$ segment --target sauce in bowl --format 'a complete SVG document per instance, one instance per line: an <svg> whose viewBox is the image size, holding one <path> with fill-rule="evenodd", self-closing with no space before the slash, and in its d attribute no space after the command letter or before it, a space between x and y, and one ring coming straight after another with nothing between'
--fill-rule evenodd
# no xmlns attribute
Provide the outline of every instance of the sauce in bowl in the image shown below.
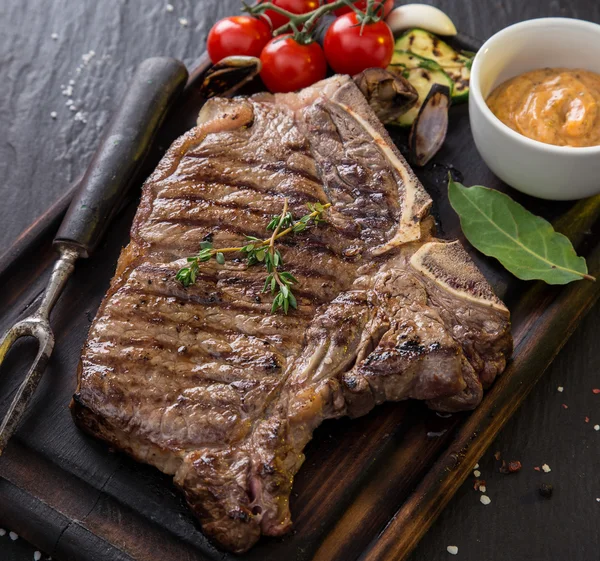
<svg viewBox="0 0 600 561"><path fill-rule="evenodd" d="M547 68L532 71L513 78L499 85L486 100L490 109L503 123L526 137L545 143L561 146L584 147L600 145L600 74L581 69Z"/></svg>

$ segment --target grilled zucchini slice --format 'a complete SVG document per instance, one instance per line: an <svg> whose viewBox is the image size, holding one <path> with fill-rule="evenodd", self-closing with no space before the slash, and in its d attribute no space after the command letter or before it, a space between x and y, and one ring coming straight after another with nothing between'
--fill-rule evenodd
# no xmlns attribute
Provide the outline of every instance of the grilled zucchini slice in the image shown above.
<svg viewBox="0 0 600 561"><path fill-rule="evenodd" d="M452 92L452 99L453 103L465 102L468 98L469 86L472 58L458 52L436 36L422 29L412 29L403 34L396 42L395 47L396 51L408 52L419 57L430 60L438 64L454 82L454 88Z"/></svg>
<svg viewBox="0 0 600 561"><path fill-rule="evenodd" d="M432 64L438 66L435 62L405 50L395 50L390 65L396 66L402 66L408 69L412 69L422 67L427 67Z"/></svg>

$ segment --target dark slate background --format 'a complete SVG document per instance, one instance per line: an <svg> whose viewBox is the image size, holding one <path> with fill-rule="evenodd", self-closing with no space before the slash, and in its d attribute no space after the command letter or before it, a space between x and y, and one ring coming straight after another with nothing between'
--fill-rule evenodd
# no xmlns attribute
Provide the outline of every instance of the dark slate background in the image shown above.
<svg viewBox="0 0 600 561"><path fill-rule="evenodd" d="M238 0L170 0L175 9L170 13L162 0L0 0L0 247L3 252L27 226L61 195L88 163L100 133L136 64L150 55L176 56L191 64L201 53L209 27L216 19L236 12ZM591 391L600 387L600 305L595 306L525 403L480 463L481 479L485 479L491 505L483 506L469 479L412 556L413 561L428 561L454 558L445 551L448 545L459 546L458 559L466 561L544 560L597 561L600 557L600 432L592 428L600 422L600 396ZM599 0L461 0L438 0L435 4L449 14L462 32L484 39L511 23L542 16L576 17L600 23ZM33 559L35 548L20 539L12 541L7 534L0 537L0 561L21 561ZM502 475L493 454L498 450L506 460L521 460L524 469L516 475ZM542 482L552 483L555 490L551 500L540 497L537 490ZM462 169L467 184L477 183L479 178ZM548 37L549 48L560 48L560 37ZM547 462L552 471L546 475L533 469ZM71 97L61 92L73 80ZM92 51L96 54L85 64L82 57ZM65 102L73 100L76 110L71 112ZM79 110L84 121L74 119Z"/></svg>

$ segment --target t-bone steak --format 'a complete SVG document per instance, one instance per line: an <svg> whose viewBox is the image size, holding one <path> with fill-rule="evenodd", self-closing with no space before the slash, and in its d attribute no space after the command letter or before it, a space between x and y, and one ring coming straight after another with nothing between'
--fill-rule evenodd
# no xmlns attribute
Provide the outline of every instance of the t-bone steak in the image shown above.
<svg viewBox="0 0 600 561"><path fill-rule="evenodd" d="M289 502L293 478L304 461L303 449L324 419L361 416L383 401L422 399L433 409L452 412L476 407L484 390L504 368L512 349L509 313L458 241L436 240L429 197L354 83L348 77L336 76L296 94L214 99L203 106L197 126L175 142L146 183L131 231L131 240L120 256L115 276L94 320L81 359L72 411L78 426L175 478L207 535L229 551L244 552L263 535L277 536L291 530ZM245 236L265 237L265 224L282 210L286 198L295 217L305 215L307 202L332 203L325 213L326 222L278 242L287 269L297 278L297 311L271 314L272 295L262 292L266 270L230 256L224 265L202 262L196 283L185 289L174 276L208 236L217 248L244 245Z"/></svg>

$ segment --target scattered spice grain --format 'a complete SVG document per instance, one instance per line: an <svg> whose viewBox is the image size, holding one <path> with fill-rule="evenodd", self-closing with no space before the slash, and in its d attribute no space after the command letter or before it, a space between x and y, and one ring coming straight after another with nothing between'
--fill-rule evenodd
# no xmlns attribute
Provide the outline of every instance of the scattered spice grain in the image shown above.
<svg viewBox="0 0 600 561"><path fill-rule="evenodd" d="M509 474L518 472L522 469L522 465L520 461L514 460L507 463L503 460L499 471L504 474Z"/></svg>

